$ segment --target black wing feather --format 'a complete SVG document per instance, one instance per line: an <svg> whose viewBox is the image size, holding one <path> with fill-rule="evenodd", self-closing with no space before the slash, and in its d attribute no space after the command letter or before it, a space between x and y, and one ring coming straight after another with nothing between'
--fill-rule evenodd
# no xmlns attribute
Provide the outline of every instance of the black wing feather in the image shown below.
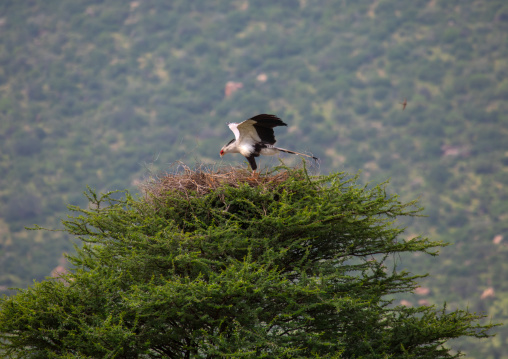
<svg viewBox="0 0 508 359"><path fill-rule="evenodd" d="M263 127L272 128L279 126L288 126L281 119L274 115L266 114L260 114L249 119L255 121L256 121L258 125Z"/></svg>
<svg viewBox="0 0 508 359"><path fill-rule="evenodd" d="M260 114L249 119L257 122L253 125L261 140L264 143L272 145L277 141L275 140L273 128L279 126L288 126L281 119L274 115L266 114Z"/></svg>

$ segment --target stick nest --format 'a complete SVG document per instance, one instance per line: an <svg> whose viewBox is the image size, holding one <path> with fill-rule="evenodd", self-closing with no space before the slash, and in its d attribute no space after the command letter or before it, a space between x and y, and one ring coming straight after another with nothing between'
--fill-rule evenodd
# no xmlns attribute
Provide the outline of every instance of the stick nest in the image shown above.
<svg viewBox="0 0 508 359"><path fill-rule="evenodd" d="M147 198L154 197L160 199L178 193L186 197L190 197L203 196L221 187L228 186L237 188L245 184L254 187L260 187L267 190L274 189L290 177L300 173L284 167L280 167L265 173L253 173L249 169L230 166L220 166L222 167L199 165L194 170L179 161L172 166L172 171L153 177L140 186L140 188Z"/></svg>

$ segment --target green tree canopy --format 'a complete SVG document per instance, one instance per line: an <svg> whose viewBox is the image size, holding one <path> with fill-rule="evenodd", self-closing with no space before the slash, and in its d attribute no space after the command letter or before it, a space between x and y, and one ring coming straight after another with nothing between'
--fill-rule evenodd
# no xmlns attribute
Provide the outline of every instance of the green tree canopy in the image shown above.
<svg viewBox="0 0 508 359"><path fill-rule="evenodd" d="M403 229L393 223L398 217L419 215L420 210L414 201L405 204L385 192L385 184L366 186L358 184L358 177L340 173L323 176L309 176L307 170L282 168L256 177L241 169L191 170L187 168L182 172L166 175L145 186L145 196L135 198L125 191L120 199L116 192L97 195L91 188L86 192L90 205L87 209L70 206L75 215L64 221L65 231L84 242L69 259L75 268L60 278L43 281L0 301L0 346L6 355L23 358L113 357L182 358L213 358L224 357L449 358L459 356L443 346L448 339L464 336L484 338L492 325L479 325L482 316L461 310L449 311L428 306L411 308L393 305L393 294L413 291L420 276L398 271L388 264L392 256L410 252L423 252L433 255L442 244L423 237L407 240L402 237Z"/></svg>

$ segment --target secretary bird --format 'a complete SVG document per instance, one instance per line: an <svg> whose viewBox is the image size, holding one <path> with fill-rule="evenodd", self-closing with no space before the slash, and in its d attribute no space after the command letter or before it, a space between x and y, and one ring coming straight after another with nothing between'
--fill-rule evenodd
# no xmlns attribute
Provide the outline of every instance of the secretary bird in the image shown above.
<svg viewBox="0 0 508 359"><path fill-rule="evenodd" d="M302 156L309 157L317 161L317 157L312 156L281 148L273 146L276 142L273 128L279 126L288 126L281 119L274 115L266 114L260 114L240 123L229 123L228 126L234 134L235 138L221 148L220 154L221 158L225 153L239 153L246 157L253 171L257 169L255 158L261 155L275 155L281 152L289 153Z"/></svg>

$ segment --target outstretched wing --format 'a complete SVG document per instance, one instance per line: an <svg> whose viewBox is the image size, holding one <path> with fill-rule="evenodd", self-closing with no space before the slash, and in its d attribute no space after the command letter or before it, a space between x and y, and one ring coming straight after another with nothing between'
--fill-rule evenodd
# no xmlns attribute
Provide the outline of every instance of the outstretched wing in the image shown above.
<svg viewBox="0 0 508 359"><path fill-rule="evenodd" d="M235 124L236 130L239 131L239 142L243 142L243 141L268 144L272 145L276 143L273 128L279 126L288 126L281 119L274 115L264 114L260 114L249 119L239 124Z"/></svg>
<svg viewBox="0 0 508 359"><path fill-rule="evenodd" d="M228 126L234 134L235 135L235 139L238 140L240 136L240 133L237 127L240 124L236 123L229 123Z"/></svg>

